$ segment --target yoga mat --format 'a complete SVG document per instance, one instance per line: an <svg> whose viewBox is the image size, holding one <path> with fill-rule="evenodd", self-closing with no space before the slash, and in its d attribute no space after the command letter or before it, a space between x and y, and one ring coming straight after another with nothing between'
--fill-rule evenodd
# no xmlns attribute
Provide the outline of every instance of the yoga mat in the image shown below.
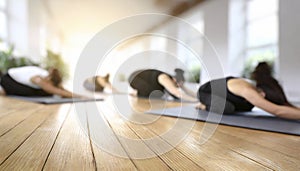
<svg viewBox="0 0 300 171"><path fill-rule="evenodd" d="M142 99L157 100L159 100L173 102L189 103L199 103L199 102L198 100L192 101L180 99L176 99L172 97L165 97L167 96L159 97L146 97L134 96L139 98Z"/></svg>
<svg viewBox="0 0 300 171"><path fill-rule="evenodd" d="M33 97L15 96L8 96L10 97L22 100L33 102L45 104L54 104L65 103L82 102L97 101L101 101L104 99L100 98L61 98L52 96L48 97Z"/></svg>
<svg viewBox="0 0 300 171"><path fill-rule="evenodd" d="M168 108L160 110L153 110L145 112L148 114L153 114L167 116L203 121L214 123L218 123L226 125L246 128L260 130L275 132L296 135L300 135L300 120L291 120L279 118L261 110L255 110L251 112L241 112L233 114L226 114L222 115L214 113L210 113L206 111L195 109L195 106L182 106L184 107Z"/></svg>

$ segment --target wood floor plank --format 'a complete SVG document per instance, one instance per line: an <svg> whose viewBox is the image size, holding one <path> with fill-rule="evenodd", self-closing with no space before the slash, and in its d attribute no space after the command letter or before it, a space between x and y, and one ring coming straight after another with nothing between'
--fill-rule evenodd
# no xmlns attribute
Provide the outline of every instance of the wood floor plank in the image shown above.
<svg viewBox="0 0 300 171"><path fill-rule="evenodd" d="M300 159L300 149L299 151L300 138L299 136L289 135L278 133L269 132L256 130L252 130L227 126L222 126L222 128L218 130L225 133L226 133L234 131L235 132L234 136L239 137L250 142L254 144L257 144L262 146L284 154L285 155Z"/></svg>
<svg viewBox="0 0 300 171"><path fill-rule="evenodd" d="M0 120L0 137L4 134L8 132L8 131L12 129L23 121L28 117L42 108L44 106L37 106L37 107L23 110L19 110L11 111L12 112L6 115L1 117Z"/></svg>
<svg viewBox="0 0 300 171"><path fill-rule="evenodd" d="M214 138L218 141L213 144L217 150L220 146L225 146L228 151L236 158L232 164L233 167L231 169L237 169L236 163L249 163L251 167L258 164L261 169L282 169L286 170L290 164L292 169L299 169L296 163L299 162L299 136L295 136L279 135L275 133L268 133L264 135L261 135L262 137L254 137L258 135L253 133L252 139L248 131L248 138L247 133L241 134L242 128L238 128L232 129L232 127L228 127L226 131L220 128L219 130L224 134L228 134L229 138L234 135L237 137L235 140L228 139L224 140L222 136ZM156 123L158 124L156 130L159 135L167 131L174 125L176 119L168 117L163 117L163 119L158 119ZM260 147L255 150L250 150L242 149L236 150L236 148L245 147L248 142L250 147L254 149L256 143ZM230 170L230 162L225 165L219 164L220 168L225 168ZM184 146L181 145L177 148L182 148L181 151L185 152L189 151ZM193 144L190 146L194 146L197 141L193 141L185 145ZM280 136L277 139L270 136L273 134ZM230 160L229 155L224 153L224 159L228 158ZM202 126L197 127L203 127L203 122L197 122L197 124ZM222 152L223 148L215 151L215 153ZM209 153L215 150L211 149L206 151ZM281 140L284 136L288 137L287 139ZM261 140L256 141L254 140L258 138ZM226 144L231 144L230 146L226 146ZM273 156L282 156L277 158ZM165 126L169 123L169 127ZM213 153L209 155L209 156L213 156ZM256 164L253 165L253 160ZM153 128L153 125L149 125L151 127ZM239 167L243 165L238 164ZM167 118L167 122L162 120L166 120ZM219 126L224 128L225 126ZM201 134L198 132L198 136ZM289 146L292 146L289 150ZM264 155L264 158L260 157ZM190 135L187 140L191 137ZM263 145L258 144L262 143ZM214 163L214 165L218 162ZM247 162L243 161L246 160ZM270 162L275 161L277 162ZM242 139L245 138L245 140Z"/></svg>
<svg viewBox="0 0 300 171"><path fill-rule="evenodd" d="M69 111L71 105L63 105L57 109L53 109L51 112L53 113L40 127L36 129L32 135L0 166L0 170L42 170L44 164L50 151L63 122Z"/></svg>
<svg viewBox="0 0 300 171"><path fill-rule="evenodd" d="M133 154L133 156L150 156L159 156L160 160L167 164L170 169L177 170L202 170L202 168L178 151L173 147L158 136L154 134L148 130L145 130L143 124L134 124L121 117L117 112L104 112L106 118L110 123L117 134L121 136L121 142L129 153L133 152L138 154ZM163 154L160 152L164 151L164 147L171 150L167 153ZM148 136L152 136L155 138L154 141L147 141ZM134 111L132 111L132 115L135 115ZM128 139L134 141L127 141L126 138ZM143 107L141 104L139 107ZM148 117L144 119L149 119ZM143 149L139 150L136 149ZM108 106L108 104L105 105ZM151 159L146 159L149 160Z"/></svg>
<svg viewBox="0 0 300 171"><path fill-rule="evenodd" d="M215 135L219 138L213 140L220 144L223 144L229 148L233 149L236 152L265 166L274 170L300 170L300 158L297 158L286 155L271 148L266 148L266 147L259 144L257 144L253 143L242 137L235 136L233 132L216 131ZM299 148L297 151L300 152ZM265 143L270 143L266 141ZM226 142L225 144L223 143Z"/></svg>
<svg viewBox="0 0 300 171"><path fill-rule="evenodd" d="M4 96L0 96L0 107L1 105L0 112L0 118L9 114L17 111L31 109L36 107L40 105L39 104L33 103L28 102Z"/></svg>
<svg viewBox="0 0 300 171"><path fill-rule="evenodd" d="M221 124L209 141L202 147L203 151L203 147L207 147L208 144L215 143L215 148L217 149L221 147L226 149L230 149L233 154L238 154L239 156L243 156L263 166L272 170L298 170L299 168L298 162L300 162L299 158L294 158L281 153L276 151L277 150L267 148L258 144L253 143L248 141L247 139L243 139L243 137L236 137L234 131L229 129L228 132L221 131L223 127L227 127L222 125ZM203 127L203 122L197 122L196 127L192 130L191 135L187 138L192 141L187 144L194 144L199 141L199 137L201 129L198 128ZM220 156L220 152L222 152L222 149L218 150L214 153ZM215 150L211 149L207 152L212 152ZM240 160L237 158L234 161L236 162ZM228 163L223 166L229 166ZM263 143L268 143L267 141ZM182 149L185 151L187 149Z"/></svg>
<svg viewBox="0 0 300 171"><path fill-rule="evenodd" d="M83 130L77 121L77 117L73 106L70 112L64 123L58 136L47 160L44 167L44 170L96 170L94 163L94 160L88 136ZM83 117L80 119L85 119L86 123L86 113L79 113Z"/></svg>
<svg viewBox="0 0 300 171"><path fill-rule="evenodd" d="M19 124L7 133L0 137L0 150L1 148L0 155L0 163L3 163L24 141L42 124L53 112L53 110L57 109L57 106L52 105L54 106L46 106L33 113L21 123Z"/></svg>
<svg viewBox="0 0 300 171"><path fill-rule="evenodd" d="M229 148L223 148L222 145L212 142L207 143L203 145L199 145L199 137L200 133L195 135L190 134L185 138L183 142L176 147L179 151L185 155L190 157L193 161L197 163L206 170L238 170L242 168L246 170L264 170L268 169L268 168L253 161L233 151ZM169 129L171 129L178 118L166 117L161 117L161 119L152 124L147 125L148 128L152 130L158 135L161 135L165 133L165 129L160 129L162 124L163 126L169 125ZM175 129L175 134L183 134L179 129ZM184 120L187 122L195 122L190 120ZM165 141L170 141L170 139L166 137Z"/></svg>
<svg viewBox="0 0 300 171"><path fill-rule="evenodd" d="M145 125L148 129L139 129L135 128L136 132L140 135L144 136L144 138L151 138L154 136L160 136L171 145L177 147L168 153L174 153L175 149L181 152L175 154L173 159L167 162L168 164L176 161L176 157L183 156L181 155L187 156L195 163L205 169L212 170L219 169L224 170L238 170L241 168L252 170L267 170L268 168L261 165L235 152L228 148L224 149L220 147L215 143L210 144L206 150L201 147L197 141L193 141L193 143L190 143L191 139L188 135L183 143L178 146L174 141L174 137L181 135L185 135L185 131L192 128L193 122L186 120L182 120L180 123L176 118L166 117L162 117L158 119L154 123ZM148 101L143 104L145 110L150 105ZM176 129L171 130L175 124L178 124ZM148 132L147 130L153 131L154 135ZM171 132L169 136L163 136L169 132ZM179 104L177 104L170 104L175 106ZM143 107L139 106L142 111ZM163 155L169 155L167 153ZM218 160L212 160L213 158ZM207 164L211 162L213 164ZM166 148L165 146L161 148ZM189 168L194 168L193 166ZM130 125L133 126L133 124Z"/></svg>
<svg viewBox="0 0 300 171"><path fill-rule="evenodd" d="M107 127L105 127L107 123L103 122L105 120L99 119L100 116L98 112L93 112L91 107L92 103L86 103L85 106L87 112L88 124L90 139L95 158L97 170L137 170L137 169L133 162L129 158L126 152L123 148L116 136L114 132L109 128L111 130L106 130Z"/></svg>
<svg viewBox="0 0 300 171"><path fill-rule="evenodd" d="M176 170L204 170L200 165L192 160L191 160L189 156L186 156L179 151L173 146L167 142L158 135L154 133L142 125L139 125L131 123L127 123L128 126L140 137L142 138L147 145L152 150L158 155L160 155L160 156L164 162L168 164L171 169Z"/></svg>
<svg viewBox="0 0 300 171"><path fill-rule="evenodd" d="M19 100L5 96L0 96L0 106L4 107L8 109L9 108L13 108L14 105L17 104L23 103L25 101Z"/></svg>
<svg viewBox="0 0 300 171"><path fill-rule="evenodd" d="M137 170L136 168L130 159L119 157L104 151L105 150L102 150L94 144L93 145L93 150L94 152L96 165L98 170L102 171L103 170L129 170L127 171L133 170Z"/></svg>
<svg viewBox="0 0 300 171"><path fill-rule="evenodd" d="M163 161L158 157L156 157L156 155L138 136L123 122L115 117L115 111L112 110L111 112L104 112L102 113L110 125L112 129L118 137L118 138L124 149L128 155L132 160L138 170L170 170L169 166ZM106 103L99 104L102 105L101 109L103 109L109 106L109 105L106 101ZM151 156L151 158L149 158L145 159L144 156Z"/></svg>
<svg viewBox="0 0 300 171"><path fill-rule="evenodd" d="M6 97L0 97L0 170L132 170L300 170L300 137L276 133L219 125L208 141L203 144L198 143L200 135L208 137L210 132L202 132L204 127L214 125L207 123L169 117L162 117L144 114L143 111L156 108L181 106L181 103L165 102L157 100L138 99L134 98L130 99L135 110L127 111L124 116L110 108L116 104L108 98L103 102L97 102L97 107L102 106L101 113L92 111L91 103L78 103L84 110L76 114L73 107L66 118L66 113L57 111L59 107L69 105L44 105L32 103ZM153 157L141 159L136 158L142 153ZM128 100L128 96L122 97ZM170 149L163 153L165 149ZM121 102L125 99L120 98Z"/></svg>
<svg viewBox="0 0 300 171"><path fill-rule="evenodd" d="M206 170L215 170L217 167L219 171L220 170L272 170L266 166L248 158L236 152L230 148L225 145L227 142L225 141L221 144L215 142L213 139L218 137L213 136L213 137L203 144L200 144L200 132L192 130L191 134L177 147L177 148L188 156L188 153L193 154L194 160L196 160L203 164ZM240 142L235 142L238 143Z"/></svg>

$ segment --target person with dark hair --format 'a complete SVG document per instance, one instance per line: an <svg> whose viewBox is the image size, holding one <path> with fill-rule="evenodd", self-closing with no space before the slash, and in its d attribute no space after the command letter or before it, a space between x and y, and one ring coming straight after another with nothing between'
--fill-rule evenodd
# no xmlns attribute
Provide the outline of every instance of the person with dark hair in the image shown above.
<svg viewBox="0 0 300 171"><path fill-rule="evenodd" d="M103 92L105 88L110 90L110 91L114 93L118 92L116 88L113 87L109 80L110 75L108 73L107 75L103 77L104 76L94 76L86 79L83 84L84 88L85 88L90 91L99 92Z"/></svg>
<svg viewBox="0 0 300 171"><path fill-rule="evenodd" d="M252 79L256 81L256 87L262 90L265 94L265 98L273 103L280 105L282 105L293 106L293 105L289 103L284 92L282 88L276 79L272 76L272 72L271 68L268 63L264 62L260 62L252 73L251 76Z"/></svg>
<svg viewBox="0 0 300 171"><path fill-rule="evenodd" d="M144 70L140 70L136 71L130 75L129 80L128 80L131 87L136 90L135 96L136 95L140 97L162 97L164 94L166 92L172 96L176 99L180 99L188 101L197 101L196 96L196 94L191 91L190 91L184 86L184 82L185 80L183 75L184 71L180 69L175 69L175 75L173 76L161 71L153 69L148 69Z"/></svg>
<svg viewBox="0 0 300 171"><path fill-rule="evenodd" d="M247 81L241 78L232 77L228 77L209 81L201 86L198 91L198 98L201 104L197 107L203 110L206 110L218 113L223 113L230 114L236 111L251 111L254 106L262 109L276 116L289 119L300 119L300 108L296 107L292 105L288 102L283 90L276 79L272 77L271 70L267 63L263 62L264 63L259 63L252 74L252 78L256 81L256 85L253 85Z"/></svg>
<svg viewBox="0 0 300 171"><path fill-rule="evenodd" d="M82 97L74 94L67 90L62 87L62 78L60 72L55 68L50 68L48 71L39 67L35 66L25 66L21 67L13 68L9 69L7 73L1 77L1 81L0 84L2 88L1 93L3 95L31 96L48 96L57 95L63 97Z"/></svg>

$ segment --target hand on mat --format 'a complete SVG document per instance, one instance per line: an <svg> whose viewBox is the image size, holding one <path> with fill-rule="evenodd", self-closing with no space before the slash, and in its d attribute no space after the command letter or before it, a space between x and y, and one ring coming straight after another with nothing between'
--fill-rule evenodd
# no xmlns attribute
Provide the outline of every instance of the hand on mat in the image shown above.
<svg viewBox="0 0 300 171"><path fill-rule="evenodd" d="M133 93L131 93L127 94L133 97L137 97L137 95Z"/></svg>
<svg viewBox="0 0 300 171"><path fill-rule="evenodd" d="M74 94L74 92L72 98L85 99L89 99L91 98L83 95Z"/></svg>
<svg viewBox="0 0 300 171"><path fill-rule="evenodd" d="M206 106L204 104L200 103L198 103L195 107L196 109L205 110L206 110Z"/></svg>

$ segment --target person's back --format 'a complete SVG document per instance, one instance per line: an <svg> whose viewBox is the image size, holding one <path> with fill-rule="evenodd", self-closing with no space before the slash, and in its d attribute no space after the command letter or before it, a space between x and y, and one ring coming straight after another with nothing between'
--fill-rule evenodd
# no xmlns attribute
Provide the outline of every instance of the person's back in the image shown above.
<svg viewBox="0 0 300 171"><path fill-rule="evenodd" d="M159 75L164 74L164 72L158 70L152 69L148 69L146 70L139 70L132 73L128 80L131 87L138 90L138 96L145 97L149 97L152 92L156 90L161 91L163 92L165 88L159 83L158 79Z"/></svg>
<svg viewBox="0 0 300 171"><path fill-rule="evenodd" d="M3 89L1 94L6 95L10 95L29 96L50 96L51 94L43 90L41 86L38 85L33 83L32 80L33 77L46 77L49 75L48 71L36 66L23 66L25 67L21 67L13 68L9 69L7 73L1 77L1 81L0 83Z"/></svg>
<svg viewBox="0 0 300 171"><path fill-rule="evenodd" d="M1 81L0 84L3 89L0 93L2 95L6 95L29 96L49 96L58 95L58 96L71 98L72 97L82 97L79 95L73 94L73 93L63 88L62 83L62 78L60 73L58 69L54 68L49 68L48 71L42 68L34 66L28 66L26 67L21 67L9 70L5 75L1 77Z"/></svg>
<svg viewBox="0 0 300 171"><path fill-rule="evenodd" d="M33 88L40 89L40 87L35 84L34 85L31 81L31 78L38 75L44 77L48 76L49 75L48 71L39 67L35 66L25 66L23 67L12 68L10 69L8 71L9 76L19 83L26 85Z"/></svg>
<svg viewBox="0 0 300 171"><path fill-rule="evenodd" d="M161 71L153 69L140 70L135 72L130 76L128 81L130 85L135 91L134 95L135 94L141 97L149 97L160 98L164 96L164 95L168 95L178 100L179 99L187 101L197 101L195 93L187 89L184 85L184 77L183 75L184 71L180 69L176 68L174 71L176 72L175 76L171 76L171 75Z"/></svg>

